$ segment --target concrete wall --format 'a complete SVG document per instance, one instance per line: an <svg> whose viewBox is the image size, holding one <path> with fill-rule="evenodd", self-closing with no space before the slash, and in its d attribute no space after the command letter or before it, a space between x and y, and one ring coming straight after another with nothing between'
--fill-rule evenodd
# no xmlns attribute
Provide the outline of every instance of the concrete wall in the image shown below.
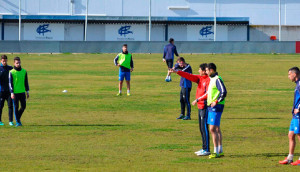
<svg viewBox="0 0 300 172"><path fill-rule="evenodd" d="M278 25L279 7L278 0L218 0L217 11L217 17L250 17L250 25ZM152 16L193 17L213 17L214 13L214 0L152 0ZM74 0L74 4L69 0L23 0L21 6L23 16L24 15L85 15L86 9L86 0ZM89 14L92 15L119 16L148 16L149 10L149 0L89 0ZM300 26L300 22L299 18L300 14L300 0L281 0L282 24L287 25L296 25ZM18 15L19 0L0 0L0 14L5 15ZM186 9L169 8L172 7L182 7L186 7Z"/></svg>
<svg viewBox="0 0 300 172"><path fill-rule="evenodd" d="M276 36L278 40L279 36L279 30L278 26L251 26L250 29L250 41L270 41L270 36ZM282 26L282 33L281 35L282 41L300 41L300 27L298 26Z"/></svg>
<svg viewBox="0 0 300 172"><path fill-rule="evenodd" d="M163 48L168 42L142 42L144 41L128 42L102 41L101 42L91 41L84 42L82 41L14 41L0 41L0 53L116 53L121 51L121 48L124 43L127 43L129 51L133 53L163 53ZM198 42L185 42L177 41L176 44L179 53L296 53L296 42L236 42L238 41L230 42L229 41L223 42L204 42L206 41Z"/></svg>

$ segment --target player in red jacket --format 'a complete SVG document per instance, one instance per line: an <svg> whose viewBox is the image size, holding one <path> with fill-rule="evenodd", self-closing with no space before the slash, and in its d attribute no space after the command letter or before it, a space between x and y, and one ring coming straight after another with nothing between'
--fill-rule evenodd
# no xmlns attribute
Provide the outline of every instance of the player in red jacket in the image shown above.
<svg viewBox="0 0 300 172"><path fill-rule="evenodd" d="M207 65L208 64L204 63L199 66L199 75L196 75L190 74L186 72L180 71L176 71L172 69L170 71L179 75L189 80L198 84L196 95L196 99L191 103L194 105L197 103L198 107L199 111L198 109L199 126L202 138L202 149L194 153L199 156L205 156L210 155L210 151L209 144L210 146L209 135L209 131L207 121L208 114L207 113L207 102L206 104L207 96L207 92L210 80L209 76L206 73L206 67Z"/></svg>

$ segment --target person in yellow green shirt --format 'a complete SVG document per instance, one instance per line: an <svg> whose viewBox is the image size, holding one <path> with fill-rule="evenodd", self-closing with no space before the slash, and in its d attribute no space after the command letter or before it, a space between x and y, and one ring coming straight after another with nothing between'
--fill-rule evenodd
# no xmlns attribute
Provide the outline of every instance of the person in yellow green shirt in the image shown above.
<svg viewBox="0 0 300 172"><path fill-rule="evenodd" d="M130 88L131 72L133 72L133 67L134 69L132 56L129 52L128 54L127 45L128 44L124 44L122 48L122 52L117 55L114 60L115 65L119 67L119 91L117 95L117 96L121 96L122 94L122 87L124 79L125 78L127 85L127 96L130 96Z"/></svg>
<svg viewBox="0 0 300 172"><path fill-rule="evenodd" d="M22 126L21 119L21 117L23 113L26 108L26 101L29 97L29 87L28 80L27 71L21 67L21 61L19 57L15 57L14 60L14 67L9 73L9 87L11 95L11 98L13 102L15 118L16 120L16 127L21 126ZM19 107L19 102L21 105L20 110Z"/></svg>
<svg viewBox="0 0 300 172"><path fill-rule="evenodd" d="M206 68L206 72L209 76L210 77L210 81L207 92L207 97L208 115L207 122L210 126L210 131L211 133L214 146L214 153L213 153L208 157L211 158L219 158L220 156L224 156L222 145L222 135L220 126L221 116L223 112L225 102L225 98L227 94L227 91L222 78L218 75L216 65L213 63L209 63Z"/></svg>

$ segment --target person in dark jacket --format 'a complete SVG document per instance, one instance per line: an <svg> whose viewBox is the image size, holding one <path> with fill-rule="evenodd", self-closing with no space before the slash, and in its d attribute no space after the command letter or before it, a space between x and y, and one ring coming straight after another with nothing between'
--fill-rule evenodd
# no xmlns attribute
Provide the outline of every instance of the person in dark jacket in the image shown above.
<svg viewBox="0 0 300 172"><path fill-rule="evenodd" d="M2 112L4 105L5 101L7 101L8 108L9 124L11 126L13 126L13 107L12 100L10 95L9 86L9 71L13 69L13 67L8 65L7 62L7 57L6 55L2 55L1 57L0 72L0 91L1 89L0 96L0 125L4 125L4 123L2 121Z"/></svg>
<svg viewBox="0 0 300 172"><path fill-rule="evenodd" d="M179 56L179 55L177 51L176 46L174 44L174 40L175 39L171 38L170 37L169 44L164 47L163 62L167 62L166 63L168 67L168 71L165 81L168 82L172 81L171 78L171 72L169 70L173 68L174 57L174 53L178 58Z"/></svg>

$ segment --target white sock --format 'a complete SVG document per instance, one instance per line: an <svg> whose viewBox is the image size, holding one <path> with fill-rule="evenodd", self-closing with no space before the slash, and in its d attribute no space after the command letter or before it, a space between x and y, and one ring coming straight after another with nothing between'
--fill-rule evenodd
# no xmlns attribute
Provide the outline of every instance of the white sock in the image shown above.
<svg viewBox="0 0 300 172"><path fill-rule="evenodd" d="M127 90L127 93L130 93L130 90Z"/></svg>
<svg viewBox="0 0 300 172"><path fill-rule="evenodd" d="M287 158L287 160L293 160L293 154L289 154Z"/></svg>
<svg viewBox="0 0 300 172"><path fill-rule="evenodd" d="M218 147L214 147L214 153L218 153L219 151L218 152Z"/></svg>
<svg viewBox="0 0 300 172"><path fill-rule="evenodd" d="M123 91L119 90L119 94L120 93Z"/></svg>
<svg viewBox="0 0 300 172"><path fill-rule="evenodd" d="M220 153L222 153L223 152L222 145L220 145L218 146L219 152Z"/></svg>
<svg viewBox="0 0 300 172"><path fill-rule="evenodd" d="M166 78L167 79L170 77L167 75Z"/></svg>

